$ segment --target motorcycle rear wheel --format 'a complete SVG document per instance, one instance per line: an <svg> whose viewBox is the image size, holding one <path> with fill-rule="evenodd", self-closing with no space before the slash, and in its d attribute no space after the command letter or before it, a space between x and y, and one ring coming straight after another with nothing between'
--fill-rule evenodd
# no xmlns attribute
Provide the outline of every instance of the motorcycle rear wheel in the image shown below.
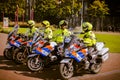
<svg viewBox="0 0 120 80"><path fill-rule="evenodd" d="M100 72L102 65L101 61L100 63L93 63L90 68L92 69L90 69L91 73L96 74Z"/></svg>

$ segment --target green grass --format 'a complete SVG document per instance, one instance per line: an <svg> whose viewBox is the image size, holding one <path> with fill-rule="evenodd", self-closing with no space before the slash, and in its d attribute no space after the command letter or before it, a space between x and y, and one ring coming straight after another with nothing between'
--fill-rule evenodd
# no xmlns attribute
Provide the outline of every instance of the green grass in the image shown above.
<svg viewBox="0 0 120 80"><path fill-rule="evenodd" d="M108 34L104 33L105 34L96 33L97 41L100 41L105 42L105 46L109 48L111 53L120 53L120 34L110 34L106 33Z"/></svg>
<svg viewBox="0 0 120 80"><path fill-rule="evenodd" d="M19 33L24 33L22 34L26 33L28 28L20 28L18 32Z"/></svg>
<svg viewBox="0 0 120 80"><path fill-rule="evenodd" d="M109 32L111 33L107 32L95 32L96 38L97 38L97 42L105 42L105 47L108 47L110 51L108 52L113 53L120 53L120 33L115 33ZM83 35L78 36L81 37L83 37Z"/></svg>
<svg viewBox="0 0 120 80"><path fill-rule="evenodd" d="M28 28L20 28L18 32L19 33L24 33L22 34L26 33ZM8 27L10 28L3 28L4 33L5 32L8 32L12 31L13 27Z"/></svg>
<svg viewBox="0 0 120 80"><path fill-rule="evenodd" d="M96 33L97 41L105 42L105 46L109 48L111 53L120 53L120 33L115 33L117 34L113 33L106 33L108 32L104 33L102 32L97 33L96 31L95 35ZM18 33L25 33L26 32L28 28L20 28ZM10 28L4 28L5 31L11 31L12 30L11 26Z"/></svg>

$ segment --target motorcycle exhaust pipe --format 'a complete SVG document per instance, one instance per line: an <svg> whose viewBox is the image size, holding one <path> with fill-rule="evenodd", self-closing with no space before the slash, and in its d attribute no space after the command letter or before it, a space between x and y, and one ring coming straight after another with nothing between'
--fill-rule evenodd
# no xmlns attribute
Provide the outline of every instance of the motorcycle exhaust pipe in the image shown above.
<svg viewBox="0 0 120 80"><path fill-rule="evenodd" d="M109 53L108 55L109 49L110 48L103 48L99 53L98 51L98 55L102 60L102 62L105 62L109 57Z"/></svg>

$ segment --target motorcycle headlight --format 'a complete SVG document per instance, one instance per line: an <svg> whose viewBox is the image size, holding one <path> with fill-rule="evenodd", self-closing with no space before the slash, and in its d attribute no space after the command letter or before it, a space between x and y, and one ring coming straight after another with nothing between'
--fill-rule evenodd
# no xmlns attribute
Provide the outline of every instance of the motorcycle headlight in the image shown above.
<svg viewBox="0 0 120 80"><path fill-rule="evenodd" d="M71 38L66 38L65 41L65 43L69 43L71 40Z"/></svg>

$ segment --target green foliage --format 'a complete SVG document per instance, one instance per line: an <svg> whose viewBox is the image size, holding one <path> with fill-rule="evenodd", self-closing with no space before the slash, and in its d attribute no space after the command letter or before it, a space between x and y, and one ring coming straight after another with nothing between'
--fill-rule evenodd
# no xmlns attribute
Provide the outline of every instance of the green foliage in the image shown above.
<svg viewBox="0 0 120 80"><path fill-rule="evenodd" d="M67 17L71 16L73 14L77 14L80 10L82 6L80 2L78 1L80 0L36 0L36 6L38 7L35 7L35 13L37 17L35 18L37 18L42 20L47 19L51 17L53 18L51 19L57 18L61 19L59 18L65 19ZM39 18L38 17L39 15Z"/></svg>
<svg viewBox="0 0 120 80"><path fill-rule="evenodd" d="M27 23L25 22L18 22L18 24L21 28L25 28L29 27ZM9 22L9 27L15 27L13 26L17 23L13 22Z"/></svg>
<svg viewBox="0 0 120 80"><path fill-rule="evenodd" d="M1 27L0 31L1 29L0 33L7 33L7 34L13 29L11 28L5 28Z"/></svg>
<svg viewBox="0 0 120 80"><path fill-rule="evenodd" d="M3 30L2 25L0 25L0 32L4 31Z"/></svg>
<svg viewBox="0 0 120 80"><path fill-rule="evenodd" d="M82 7L81 2L78 0L62 0L61 3L62 4L59 4L60 11L57 13L61 16L64 16L69 17L70 15L77 14L80 10Z"/></svg>
<svg viewBox="0 0 120 80"><path fill-rule="evenodd" d="M27 32L28 28L21 28L18 30L18 34L19 33L25 34Z"/></svg>
<svg viewBox="0 0 120 80"><path fill-rule="evenodd" d="M36 21L40 21L46 19L47 20L51 17L49 16L54 16L56 13L54 8L56 7L55 2L54 0L36 0L34 11L35 13L35 17ZM51 19L53 19L52 17Z"/></svg>
<svg viewBox="0 0 120 80"><path fill-rule="evenodd" d="M3 14L9 15L10 17L10 15L14 16L15 12L17 9L18 7L18 11L19 17L21 17L25 11L25 0L7 0L3 1L3 3L0 3L0 11L3 12L5 13Z"/></svg>
<svg viewBox="0 0 120 80"><path fill-rule="evenodd" d="M35 21L41 21L47 19L54 23L56 20L61 19L65 19L69 17L69 18L73 15L78 15L78 13L82 7L80 0L31 0L33 2L31 2L32 6L31 9L34 9L34 15ZM0 13L3 13L3 11L5 15L11 18L8 18L13 20L15 16L15 13L18 9L18 14L20 15L18 15L20 19L18 20L22 19L22 15L25 14L28 16L26 17L30 16L26 13L28 12L24 10L28 9L28 11L30 7L31 6L27 5L26 1L27 3L27 0L5 0L1 2L0 5ZM30 0L29 0L28 1L30 2Z"/></svg>
<svg viewBox="0 0 120 80"><path fill-rule="evenodd" d="M109 9L107 5L106 3L105 5L105 1L95 0L91 5L90 3L90 7L88 9L89 15L95 17L103 17L108 14L110 13L108 13Z"/></svg>

